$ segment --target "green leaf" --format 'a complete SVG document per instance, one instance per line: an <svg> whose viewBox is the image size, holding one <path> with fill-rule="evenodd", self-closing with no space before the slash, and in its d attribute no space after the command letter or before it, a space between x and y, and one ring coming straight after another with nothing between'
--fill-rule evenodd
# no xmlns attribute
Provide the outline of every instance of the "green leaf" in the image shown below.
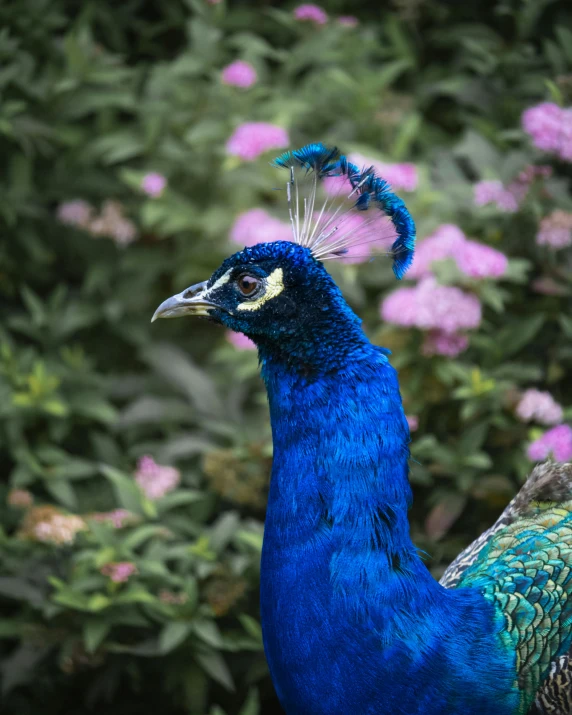
<svg viewBox="0 0 572 715"><path fill-rule="evenodd" d="M231 674L226 663L221 655L216 652L206 652L204 653L196 653L195 657L197 661L208 675L214 680L230 691L235 691L235 686Z"/></svg>
<svg viewBox="0 0 572 715"><path fill-rule="evenodd" d="M163 514L172 509L200 501L206 498L205 493L198 490L186 490L181 489L166 495L157 501L157 509L160 514Z"/></svg>
<svg viewBox="0 0 572 715"><path fill-rule="evenodd" d="M262 629L260 624L258 621L247 614L240 614L238 617L240 622L247 633L252 637L261 643L262 643Z"/></svg>
<svg viewBox="0 0 572 715"><path fill-rule="evenodd" d="M241 530L236 533L236 539L240 542L254 549L256 552L261 553L262 549L263 535L252 531Z"/></svg>
<svg viewBox="0 0 572 715"><path fill-rule="evenodd" d="M124 591L114 598L114 604L145 603L149 604L156 603L157 601L156 597L141 586L132 585L125 591Z"/></svg>
<svg viewBox="0 0 572 715"><path fill-rule="evenodd" d="M214 621L204 619L198 620L198 619L193 622L192 627L193 632L205 643L216 648L221 648L225 645L222 636L218 627Z"/></svg>
<svg viewBox="0 0 572 715"><path fill-rule="evenodd" d="M532 316L520 319L514 319L497 333L496 339L496 343L504 358L512 356L533 340L544 324L545 320L545 315L540 313Z"/></svg>
<svg viewBox="0 0 572 715"><path fill-rule="evenodd" d="M259 715L260 711L260 705L258 691L255 689L251 689L245 702L238 715Z"/></svg>
<svg viewBox="0 0 572 715"><path fill-rule="evenodd" d="M0 594L5 597L29 602L33 606L38 607L44 602L44 596L41 590L22 578L14 576L4 576L0 578Z"/></svg>
<svg viewBox="0 0 572 715"><path fill-rule="evenodd" d="M224 408L212 381L205 372L194 365L188 356L179 349L167 344L158 344L147 347L143 352L143 356L164 379L186 394L199 412L213 417L224 418Z"/></svg>
<svg viewBox="0 0 572 715"><path fill-rule="evenodd" d="M163 526L152 524L147 524L136 528L123 540L123 544L124 548L130 551L136 549L145 542L154 537L159 536L163 537L165 530Z"/></svg>
<svg viewBox="0 0 572 715"><path fill-rule="evenodd" d="M169 653L183 643L189 636L192 630L192 624L187 622L171 622L166 625L161 632L159 638L159 649L162 654Z"/></svg>
<svg viewBox="0 0 572 715"><path fill-rule="evenodd" d="M56 501L71 510L75 510L78 505L74 489L72 487L67 481L59 480L47 479L43 481L46 489Z"/></svg>
<svg viewBox="0 0 572 715"><path fill-rule="evenodd" d="M88 653L94 653L98 648L107 636L111 629L111 624L105 621L101 620L90 619L85 622L83 628L83 636L85 648Z"/></svg>
<svg viewBox="0 0 572 715"><path fill-rule="evenodd" d="M140 488L133 478L120 471L115 468L108 465L100 465L100 471L111 483L115 492L117 500L120 506L136 514L142 515L146 515L146 511L144 505L144 496Z"/></svg>

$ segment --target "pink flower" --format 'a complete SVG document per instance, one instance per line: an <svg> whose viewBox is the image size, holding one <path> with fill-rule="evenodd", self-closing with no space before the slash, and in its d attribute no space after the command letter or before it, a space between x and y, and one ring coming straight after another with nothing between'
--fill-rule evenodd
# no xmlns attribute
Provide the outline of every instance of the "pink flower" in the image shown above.
<svg viewBox="0 0 572 715"><path fill-rule="evenodd" d="M527 165L519 174L517 178L518 181L525 184L529 184L533 182L535 178L549 178L552 174L552 167L548 165Z"/></svg>
<svg viewBox="0 0 572 715"><path fill-rule="evenodd" d="M469 342L468 336L462 334L446 333L439 330L435 330L427 333L422 346L422 353L426 356L441 355L449 357L455 357L459 354L467 349Z"/></svg>
<svg viewBox="0 0 572 715"><path fill-rule="evenodd" d="M466 293L457 287L440 285L431 277L421 279L419 284L412 288L399 288L384 299L381 306L381 318L387 322L407 326L414 326L424 330L438 330L444 333L453 334L463 329L477 328L481 320L481 304L475 295Z"/></svg>
<svg viewBox="0 0 572 715"><path fill-rule="evenodd" d="M414 415L406 415L406 419L409 426L410 433L411 432L415 431L418 429L419 421L418 416Z"/></svg>
<svg viewBox="0 0 572 715"><path fill-rule="evenodd" d="M505 188L501 181L495 180L485 180L477 183L474 187L474 202L476 206L483 206L489 204L496 204L497 208L506 213L513 213L517 212L522 198L522 192L517 189L516 185Z"/></svg>
<svg viewBox="0 0 572 715"><path fill-rule="evenodd" d="M145 494L148 499L155 500L162 497L176 488L180 481L180 472L176 468L169 466L158 465L151 456L146 455L139 460L135 474L135 479Z"/></svg>
<svg viewBox="0 0 572 715"><path fill-rule="evenodd" d="M459 268L465 275L478 279L489 277L500 277L505 274L508 266L508 259L503 253L489 246L473 241L466 240L460 245L455 252L454 257Z"/></svg>
<svg viewBox="0 0 572 715"><path fill-rule="evenodd" d="M77 199L60 204L57 210L57 217L59 221L65 224L83 227L87 226L92 217L93 211L93 207L87 202L81 199Z"/></svg>
<svg viewBox="0 0 572 715"><path fill-rule="evenodd" d="M466 237L459 227L452 224L443 224L436 229L431 235L420 241L417 247L413 262L407 274L407 278L419 278L427 276L431 274L431 266L433 262L453 257L461 245L466 241Z"/></svg>
<svg viewBox="0 0 572 715"><path fill-rule="evenodd" d="M572 161L572 108L564 109L553 103L545 102L528 109L522 114L522 125L525 132L531 136L534 145L541 150L553 153L566 161Z"/></svg>
<svg viewBox="0 0 572 715"><path fill-rule="evenodd" d="M409 192L414 191L418 185L418 174L416 166L411 163L386 163L374 160L357 153L352 153L348 155L349 161L357 165L360 169L372 166L378 175L389 183L393 189L397 191L401 190Z"/></svg>
<svg viewBox="0 0 572 715"><path fill-rule="evenodd" d="M330 247L332 251L339 250L344 252L339 254L341 261L348 264L359 263L369 260L373 251L387 252L396 238L396 232L391 220L380 211L369 212L372 216L366 216L361 212L354 211L337 215L327 212L316 212L314 218L318 224L316 235L329 235L329 238L325 239L323 245ZM347 241L350 245L341 246Z"/></svg>
<svg viewBox="0 0 572 715"><path fill-rule="evenodd" d="M396 290L389 294L383 301L380 308L381 318L387 322L409 327L414 327L417 323L417 317L416 313L417 305L417 287L404 287Z"/></svg>
<svg viewBox="0 0 572 715"><path fill-rule="evenodd" d="M313 4L302 4L295 9L294 13L294 17L299 20L306 21L310 21L320 25L326 24L328 20L328 14L320 7Z"/></svg>
<svg viewBox="0 0 572 715"><path fill-rule="evenodd" d="M276 241L292 241L292 230L290 225L272 216L263 209L251 209L239 215L230 231L230 240L243 246L251 246L261 243Z"/></svg>
<svg viewBox="0 0 572 715"><path fill-rule="evenodd" d="M463 233L457 226L450 224L445 224L440 226L429 236L419 243L412 265L408 273L408 278L420 278L430 275L433 262L450 258L454 259L460 271L466 275L473 278L500 277L505 273L508 266L508 260L504 254L484 244L468 240Z"/></svg>
<svg viewBox="0 0 572 715"><path fill-rule="evenodd" d="M100 572L104 575L109 577L114 583L125 583L133 575L137 572L137 568L133 562L111 562L100 568Z"/></svg>
<svg viewBox="0 0 572 715"><path fill-rule="evenodd" d="M561 210L555 210L548 216L541 220L539 230L536 237L536 243L539 245L546 245L555 250L557 250L572 245L572 213L568 213Z"/></svg>
<svg viewBox="0 0 572 715"><path fill-rule="evenodd" d="M157 197L162 194L167 184L166 177L156 172L146 173L141 182L141 188L146 194L152 197Z"/></svg>
<svg viewBox="0 0 572 715"><path fill-rule="evenodd" d="M252 161L267 151L287 147L290 142L288 134L284 128L272 124L261 122L247 122L238 126L226 144L226 149L229 154L237 156L246 161Z"/></svg>
<svg viewBox="0 0 572 715"><path fill-rule="evenodd" d="M48 518L40 521L36 523L33 529L33 535L36 540L45 543L50 543L58 545L69 544L73 543L78 532L82 531L86 529L85 521L80 517L76 515L66 515L59 513L54 513Z"/></svg>
<svg viewBox="0 0 572 715"><path fill-rule="evenodd" d="M529 389L524 392L519 403L516 408L516 415L521 421L526 422L535 421L547 425L552 425L560 423L563 417L563 408L557 403L549 392L545 392L534 389Z"/></svg>
<svg viewBox="0 0 572 715"><path fill-rule="evenodd" d="M134 519L134 515L126 509L117 509L107 512L100 512L96 513L91 516L95 521L110 523L113 527L117 529L121 528Z"/></svg>
<svg viewBox="0 0 572 715"><path fill-rule="evenodd" d="M338 16L338 23L343 26L352 28L358 26L359 22L357 18L353 16Z"/></svg>
<svg viewBox="0 0 572 715"><path fill-rule="evenodd" d="M256 71L250 63L240 60L238 60L225 67L222 73L222 80L224 84L243 88L247 88L255 84L257 77Z"/></svg>
<svg viewBox="0 0 572 715"><path fill-rule="evenodd" d="M329 177L325 177L322 182L322 185L327 195L337 197L347 195L352 191L351 185L346 176L333 176Z"/></svg>
<svg viewBox="0 0 572 715"><path fill-rule="evenodd" d="M554 103L545 102L528 109L522 114L522 125L525 132L531 136L534 145L539 149L561 155L568 132L567 124L571 122L569 110L565 110Z"/></svg>
<svg viewBox="0 0 572 715"><path fill-rule="evenodd" d="M226 333L226 337L229 342L235 346L239 350L245 351L256 350L256 345L252 340L242 333L228 330Z"/></svg>
<svg viewBox="0 0 572 715"><path fill-rule="evenodd" d="M27 490L23 489L14 488L9 491L7 498L7 504L12 507L23 509L26 509L32 505L34 501L33 495Z"/></svg>
<svg viewBox="0 0 572 715"><path fill-rule="evenodd" d="M100 215L93 219L86 228L92 236L96 237L105 236L111 237L117 244L125 246L134 241L137 237L137 233L135 225L123 215L123 208L120 203L112 200L106 200L103 205Z"/></svg>
<svg viewBox="0 0 572 715"><path fill-rule="evenodd" d="M530 460L535 461L541 461L547 458L552 454L555 460L559 462L566 462L572 458L572 428L566 424L562 424L547 431L543 436L529 444L527 450L527 455Z"/></svg>
<svg viewBox="0 0 572 715"><path fill-rule="evenodd" d="M552 278L548 276L542 276L532 282L532 287L534 291L540 294L552 296L561 296L568 295L568 289L563 285L558 283Z"/></svg>
<svg viewBox="0 0 572 715"><path fill-rule="evenodd" d="M166 589L162 589L159 593L159 600L164 603L170 605L181 605L185 604L188 600L188 595L185 593L175 593Z"/></svg>

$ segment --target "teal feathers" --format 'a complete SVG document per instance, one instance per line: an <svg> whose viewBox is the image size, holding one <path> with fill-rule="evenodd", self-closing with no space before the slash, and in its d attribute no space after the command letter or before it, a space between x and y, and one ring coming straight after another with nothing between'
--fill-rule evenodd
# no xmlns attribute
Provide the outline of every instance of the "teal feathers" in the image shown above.
<svg viewBox="0 0 572 715"><path fill-rule="evenodd" d="M548 690L551 684L545 682L561 656L569 651L572 634L572 467L544 464L534 471L518 498L511 504L486 539L469 548L445 574L441 583L450 587L479 589L494 607L503 624L501 634L507 650L516 653L515 685L522 694L521 712L526 713L534 700L543 700L543 690ZM572 705L571 699L554 710L543 707L542 712L553 712L564 715ZM559 693L560 701L565 693Z"/></svg>

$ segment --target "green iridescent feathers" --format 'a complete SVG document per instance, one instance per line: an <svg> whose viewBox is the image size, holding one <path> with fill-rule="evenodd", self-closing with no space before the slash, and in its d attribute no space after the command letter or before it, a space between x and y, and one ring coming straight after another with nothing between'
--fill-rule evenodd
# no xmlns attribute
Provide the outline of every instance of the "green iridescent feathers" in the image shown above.
<svg viewBox="0 0 572 715"><path fill-rule="evenodd" d="M478 588L495 607L502 622L502 636L508 650L516 652L515 677L517 686L522 693L522 712L526 713L543 681L547 678L553 661L569 650L572 636L572 467L564 465L554 468L551 474L549 465L547 470L535 470L523 492L514 500L490 533L486 543L479 543L480 549L468 550L472 557L468 562L461 560L454 577L455 586ZM568 497L567 501L535 500L535 496L557 496L559 500L566 493Z"/></svg>

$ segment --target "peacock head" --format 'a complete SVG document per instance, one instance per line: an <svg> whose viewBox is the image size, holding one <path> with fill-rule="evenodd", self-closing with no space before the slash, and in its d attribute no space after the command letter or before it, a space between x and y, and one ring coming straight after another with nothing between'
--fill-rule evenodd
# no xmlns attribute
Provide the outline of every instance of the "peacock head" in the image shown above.
<svg viewBox="0 0 572 715"><path fill-rule="evenodd" d="M289 171L285 189L293 235L292 240L263 243L246 248L226 259L209 280L190 287L162 302L152 319L178 317L186 315L201 316L248 336L262 349L271 347L299 357L313 339L335 341L348 326L361 323L347 305L336 285L323 265L324 261L355 256L360 250L369 252L373 244L392 258L394 274L400 279L412 262L415 240L414 223L402 200L390 191L388 184L370 168L359 169L336 150L320 144L311 144L299 150L285 153L274 161L274 165ZM318 205L323 185L330 183L323 201Z"/></svg>

